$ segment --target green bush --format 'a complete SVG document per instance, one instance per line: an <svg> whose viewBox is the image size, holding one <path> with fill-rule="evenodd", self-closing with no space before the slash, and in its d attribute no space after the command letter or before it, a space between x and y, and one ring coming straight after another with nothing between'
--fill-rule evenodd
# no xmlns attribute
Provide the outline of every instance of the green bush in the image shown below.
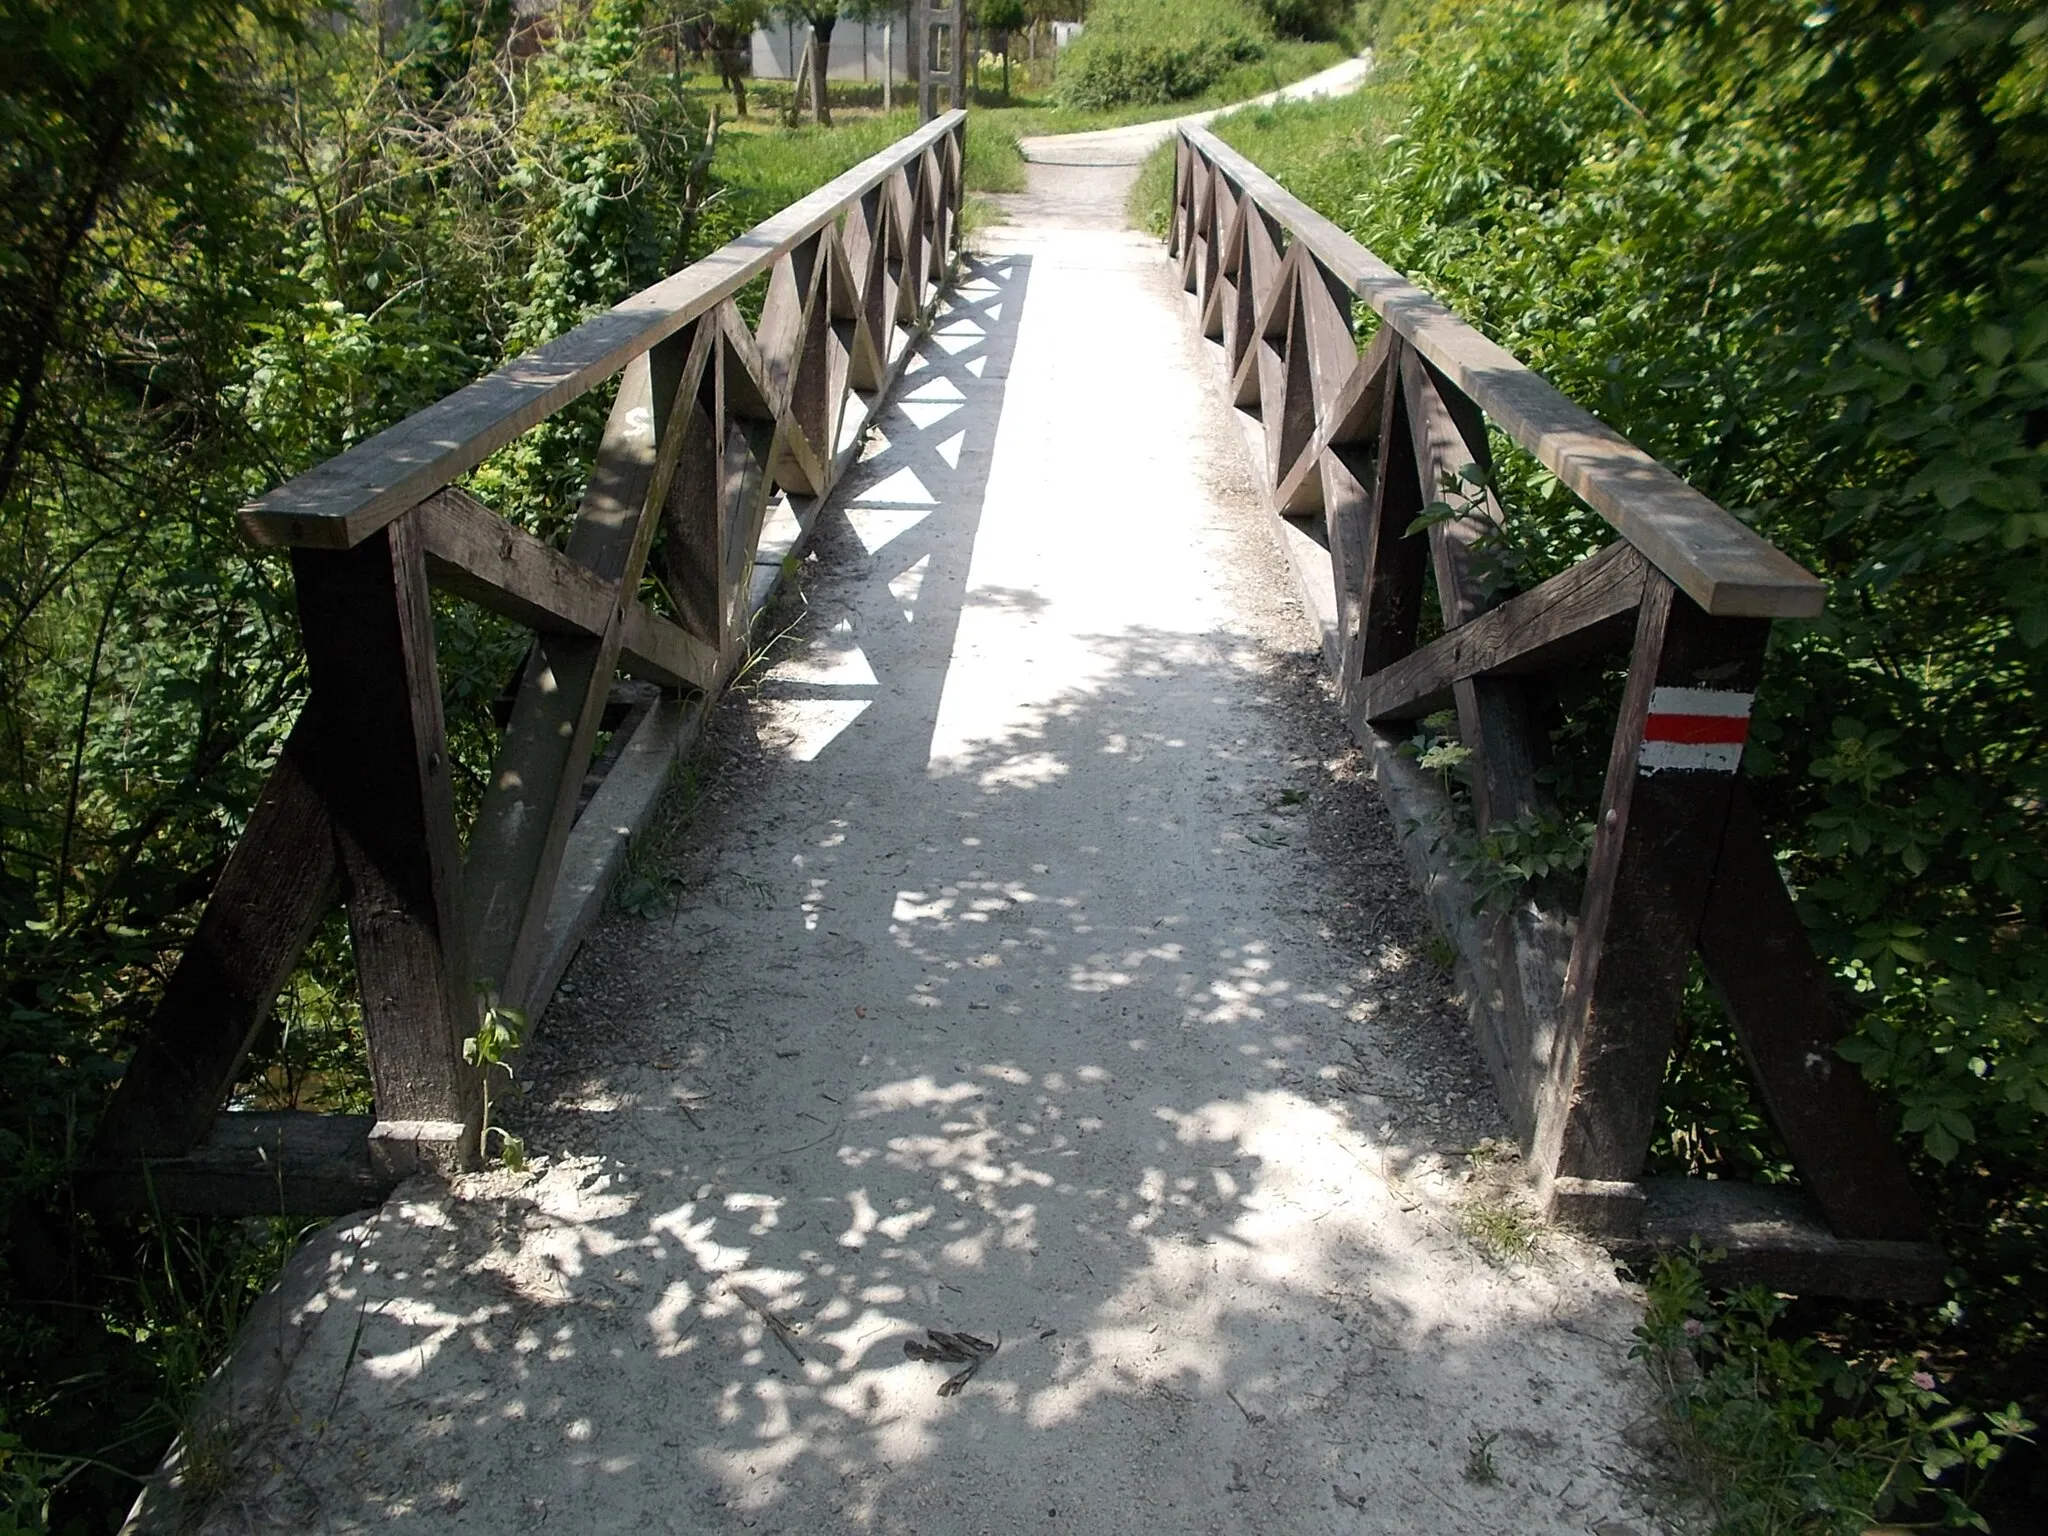
<svg viewBox="0 0 2048 1536"><path fill-rule="evenodd" d="M1235 66L1262 58L1272 38L1271 25L1260 12L1233 0L1106 0L1092 11L1082 35L1061 57L1058 96L1065 107L1088 109L1183 100L1200 95Z"/></svg>
<svg viewBox="0 0 2048 1536"><path fill-rule="evenodd" d="M1707 1505L1713 1531L1731 1536L1860 1536L1882 1521L1907 1517L1944 1528L1988 1529L1972 1503L1985 1474L2012 1444L2035 1429L2016 1403L1981 1416L1953 1407L1927 1363L1911 1354L1847 1360L1781 1327L1787 1300L1755 1286L1716 1301L1690 1258L1674 1257L1660 1263L1649 1283L1647 1315L1631 1354L1644 1362L1660 1390L1689 1488Z"/></svg>
<svg viewBox="0 0 2048 1536"><path fill-rule="evenodd" d="M1260 6L1276 33L1283 37L1317 40L1333 40L1345 36L1349 19L1346 0L1260 0Z"/></svg>

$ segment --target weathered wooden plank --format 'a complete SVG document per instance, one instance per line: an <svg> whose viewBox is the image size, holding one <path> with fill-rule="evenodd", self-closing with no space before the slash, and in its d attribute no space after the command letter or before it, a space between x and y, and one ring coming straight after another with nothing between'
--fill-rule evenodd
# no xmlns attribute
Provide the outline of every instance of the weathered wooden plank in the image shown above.
<svg viewBox="0 0 2048 1536"><path fill-rule="evenodd" d="M1811 617L1824 608L1824 589L1814 576L1477 331L1203 129L1184 127L1181 134L1238 190L1313 252L1322 265L1361 297L1515 441L1534 455L1711 615Z"/></svg>
<svg viewBox="0 0 2048 1536"><path fill-rule="evenodd" d="M1634 653L1616 728L1561 1015L1559 1044L1542 1091L1533 1164L1539 1176L1627 1182L1639 1176L1648 1146L1684 984L1726 824L1740 744L1768 636L1768 620L1710 618L1668 582L1653 576L1639 606ZM1662 723L1702 712L1730 722L1735 746L1697 747L1671 742Z"/></svg>
<svg viewBox="0 0 2048 1536"><path fill-rule="evenodd" d="M838 216L841 207L919 158L934 141L960 131L965 114L957 111L936 119L696 263L256 500L241 512L246 535L260 545L348 548L482 461L485 457L620 370L628 361L730 298L744 285Z"/></svg>
<svg viewBox="0 0 2048 1536"><path fill-rule="evenodd" d="M858 204L848 211L849 236L831 243L828 299L834 345L835 399L843 402L845 390L872 391L879 387L886 368L884 350L869 330L863 285L865 243L856 254L853 241L866 239L856 218L863 210ZM829 446L837 448L838 413L844 404L835 406L834 436Z"/></svg>
<svg viewBox="0 0 2048 1536"><path fill-rule="evenodd" d="M1794 1294L1932 1302L1943 1297L1947 1256L1931 1242L1845 1237L1832 1232L1817 1212L1794 1192L1731 1181L1662 1178L1643 1181L1644 1215L1640 1235L1610 1244L1619 1255L1641 1262L1690 1249L1694 1242L1723 1256L1702 1266L1712 1284L1732 1288L1754 1284Z"/></svg>
<svg viewBox="0 0 2048 1536"><path fill-rule="evenodd" d="M686 700L660 699L640 721L611 770L572 831L549 903L549 912L522 1004L537 1021L576 951L600 915L605 897L617 878L631 844L650 821L677 757L698 735L712 702L709 695Z"/></svg>
<svg viewBox="0 0 2048 1536"><path fill-rule="evenodd" d="M1838 1237L1919 1241L1928 1237L1927 1222L1903 1162L1861 1074L1834 1049L1849 1032L1838 990L1817 958L1773 859L1753 801L1738 778L1699 933L1699 951L1710 981L1730 1015L1759 1096L1798 1168L1805 1187Z"/></svg>
<svg viewBox="0 0 2048 1536"><path fill-rule="evenodd" d="M417 510L429 578L434 585L541 632L602 635L616 605L618 595L599 576L500 516L467 492L451 486L426 499Z"/></svg>
<svg viewBox="0 0 2048 1536"><path fill-rule="evenodd" d="M477 1019L460 899L460 869L428 584L418 526L409 517L387 525L348 551L296 550L292 565L313 693L312 777L331 818L349 919L379 1120L438 1124L450 1128L442 1144L390 1149L394 1156L445 1168L465 1165L474 1156L478 1106L476 1075L462 1060L462 1043Z"/></svg>
<svg viewBox="0 0 2048 1536"><path fill-rule="evenodd" d="M681 626L721 657L729 646L724 560L728 503L723 493L722 461L727 428L720 413L725 348L717 348L695 393L683 402L685 417L680 423L681 449L662 512L666 534L661 551L667 587Z"/></svg>
<svg viewBox="0 0 2048 1536"><path fill-rule="evenodd" d="M673 690L709 690L713 686L719 667L719 651L638 601L625 611L621 635L620 664L632 675Z"/></svg>
<svg viewBox="0 0 2048 1536"><path fill-rule="evenodd" d="M373 1117L285 1111L226 1113L214 1118L206 1137L182 1155L131 1161L121 1166L89 1170L76 1181L81 1203L95 1210L231 1217L339 1215L380 1205L396 1184L395 1176L372 1165L368 1141Z"/></svg>
<svg viewBox="0 0 2048 1536"><path fill-rule="evenodd" d="M769 287L754 334L768 395L780 409L788 409L791 384L797 369L812 282L818 265L818 239L814 236L780 258L771 269Z"/></svg>
<svg viewBox="0 0 2048 1536"><path fill-rule="evenodd" d="M1288 516L1314 509L1317 500L1314 488L1320 466L1328 449L1364 445L1377 446L1383 399L1389 376L1388 363L1396 333L1382 326L1362 357L1353 354L1351 370L1333 390L1326 393L1318 383L1317 424L1314 437L1275 487L1274 502ZM1325 360L1316 366L1326 369L1330 364Z"/></svg>
<svg viewBox="0 0 2048 1536"><path fill-rule="evenodd" d="M1300 439L1305 442L1313 408L1305 353L1300 359L1299 394L1290 405L1290 385L1296 382L1291 359L1296 280L1299 273L1299 258L1291 249L1282 259L1260 308L1257 334L1247 356L1256 359L1258 383L1256 394L1265 448L1263 469L1268 487L1275 483L1284 465L1282 454L1286 451L1290 410Z"/></svg>
<svg viewBox="0 0 2048 1536"><path fill-rule="evenodd" d="M460 488L449 488L424 501L416 513L422 520L428 572L432 584L545 633L601 638L614 615L619 595L595 573L500 517ZM716 651L635 600L625 609L620 663L628 671L669 688L705 688L716 663ZM685 441L680 452L687 461L698 443Z"/></svg>
<svg viewBox="0 0 2048 1536"><path fill-rule="evenodd" d="M90 1160L105 1166L139 1156L181 1155L201 1139L232 1089L249 1049L313 930L334 902L338 876L332 829L314 777L315 727L303 712L274 765L201 917L98 1129Z"/></svg>
<svg viewBox="0 0 2048 1536"><path fill-rule="evenodd" d="M1584 562L1487 612L1360 682L1354 707L1355 718L1364 723L1420 718L1444 707L1451 700L1453 683L1468 678L1544 672L1569 659L1627 642L1646 579L1647 565L1627 542L1618 542Z"/></svg>
<svg viewBox="0 0 2048 1536"><path fill-rule="evenodd" d="M1286 318L1286 327L1279 371L1282 383L1277 409L1270 413L1268 482L1275 485L1310 443L1316 430L1318 412L1316 342L1308 312L1308 290L1320 286L1310 263L1297 261Z"/></svg>
<svg viewBox="0 0 2048 1536"><path fill-rule="evenodd" d="M834 376L829 287L830 253L826 248L829 234L821 233L814 242L797 250L792 262L799 285L790 333L777 344L788 351L788 370L777 380L784 406L770 476L794 494L817 497L827 489L838 400L843 396L844 367Z"/></svg>

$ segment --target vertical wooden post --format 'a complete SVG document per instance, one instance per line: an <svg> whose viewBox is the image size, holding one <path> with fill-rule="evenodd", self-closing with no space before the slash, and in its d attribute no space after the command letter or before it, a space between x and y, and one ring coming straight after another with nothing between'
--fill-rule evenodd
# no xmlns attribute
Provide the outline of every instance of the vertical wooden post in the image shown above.
<svg viewBox="0 0 2048 1536"><path fill-rule="evenodd" d="M317 746L314 772L331 820L348 911L379 1123L372 1133L372 1157L386 1173L456 1172L475 1160L479 1115L478 1076L463 1060L462 1046L478 1019L460 907L460 869L428 584L415 520L404 516L346 552L295 550L292 562L311 678Z"/></svg>
<svg viewBox="0 0 2048 1536"><path fill-rule="evenodd" d="M1538 1107L1534 1162L1551 1217L1609 1235L1630 1235L1642 1219L1639 1179L1653 1126L1683 989L1725 832L1742 742L1768 639L1768 619L1711 619L1666 579L1652 575L1639 611L1635 647L1615 733L1581 914L1565 986L1559 1039Z"/></svg>
<svg viewBox="0 0 2048 1536"><path fill-rule="evenodd" d="M946 111L965 105L963 65L965 33L964 0L941 4L930 0L919 0L916 45L922 54L919 84L919 121L929 122Z"/></svg>

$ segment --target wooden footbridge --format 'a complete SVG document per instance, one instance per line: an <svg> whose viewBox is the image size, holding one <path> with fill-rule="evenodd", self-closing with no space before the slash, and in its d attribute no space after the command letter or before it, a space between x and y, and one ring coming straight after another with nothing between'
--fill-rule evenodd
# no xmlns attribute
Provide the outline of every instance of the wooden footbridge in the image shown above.
<svg viewBox="0 0 2048 1536"><path fill-rule="evenodd" d="M341 1212L377 1202L405 1175L464 1171L479 1161L480 1079L464 1048L492 1007L540 1017L681 752L747 654L750 627L850 463L956 269L965 113L939 118L699 263L272 492L242 514L250 541L291 558L312 690L99 1131L86 1192L99 1203L212 1212ZM1551 1216L1626 1246L1706 1239L1739 1269L1793 1288L1932 1295L1942 1266L1875 1105L1832 1044L1848 1031L1842 1000L1811 952L1738 770L1773 619L1820 614L1821 583L1199 129L1180 133L1171 251L1232 403L1257 430L1257 462L1357 737L1376 754L1382 788L1413 828L1436 816L1429 784L1381 733L1453 706L1482 825L1542 810L1551 676L1615 652L1629 665L1584 894L1576 914L1527 901L1484 915L1415 830L1409 848L1442 928L1457 940L1474 1033ZM1734 1023L1765 1106L1800 1170L1805 1196L1641 1178L1682 994L1695 953ZM347 908L377 1115L225 1112L251 1047L312 933L337 900ZM432 623L437 589L530 627L532 647L473 826L458 829ZM1493 602L1476 575L1474 540L1500 511L1486 487L1494 432L1532 454L1613 528L1615 543L1536 589ZM617 392L575 524L559 549L499 516L460 485L465 474L548 416L616 377ZM1433 584L1442 633L1421 644Z"/></svg>

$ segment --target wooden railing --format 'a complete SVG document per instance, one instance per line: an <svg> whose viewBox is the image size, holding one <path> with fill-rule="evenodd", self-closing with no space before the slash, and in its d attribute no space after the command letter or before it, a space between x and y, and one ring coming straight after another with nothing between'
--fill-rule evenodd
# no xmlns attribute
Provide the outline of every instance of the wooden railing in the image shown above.
<svg viewBox="0 0 2048 1536"><path fill-rule="evenodd" d="M1900 1160L1860 1076L1834 1052L1846 1018L1781 880L1737 768L1772 620L1822 613L1819 580L1454 315L1209 133L1185 127L1178 136L1172 249L1206 337L1217 343L1230 402L1256 419L1270 503L1318 610L1353 732L1373 749L1382 786L1417 819L1428 788L1382 729L1454 706L1481 828L1546 809L1546 677L1626 649L1628 672L1576 922L1526 901L1479 919L1421 836L1409 842L1460 950L1476 1033L1550 1216L1628 1243L1705 1239L1730 1250L1735 1267L1795 1288L1925 1294L1939 1291L1941 1265ZM1694 953L1731 1017L1760 1095L1822 1220L1740 1186L1645 1183L1642 1175ZM1531 590L1491 604L1476 569L1476 541L1504 515L1492 490L1490 427L1533 456L1612 526L1618 542ZM1417 645L1432 575L1443 634ZM1380 321L1361 356L1351 319L1360 299ZM1462 503L1469 515L1422 520L1424 509Z"/></svg>
<svg viewBox="0 0 2048 1536"><path fill-rule="evenodd" d="M898 373L956 255L965 114L940 117L703 260L260 498L241 514L252 541L291 552L311 693L100 1126L85 1187L89 1200L199 1210L316 1212L356 1208L408 1172L469 1167L478 1152L479 1076L462 1052L486 1005L540 1011L600 903L624 842L659 792L676 745L741 660L750 623ZM218 1115L310 935L337 899L347 906L377 1116ZM532 628L533 646L467 843L456 828L430 597L436 586ZM617 374L618 392L565 550L502 519L453 482L528 429ZM599 730L616 728L609 775L578 816ZM641 601L642 578L659 535L667 615ZM745 324L735 296L761 276L768 281L757 330ZM620 669L659 688L617 717Z"/></svg>

